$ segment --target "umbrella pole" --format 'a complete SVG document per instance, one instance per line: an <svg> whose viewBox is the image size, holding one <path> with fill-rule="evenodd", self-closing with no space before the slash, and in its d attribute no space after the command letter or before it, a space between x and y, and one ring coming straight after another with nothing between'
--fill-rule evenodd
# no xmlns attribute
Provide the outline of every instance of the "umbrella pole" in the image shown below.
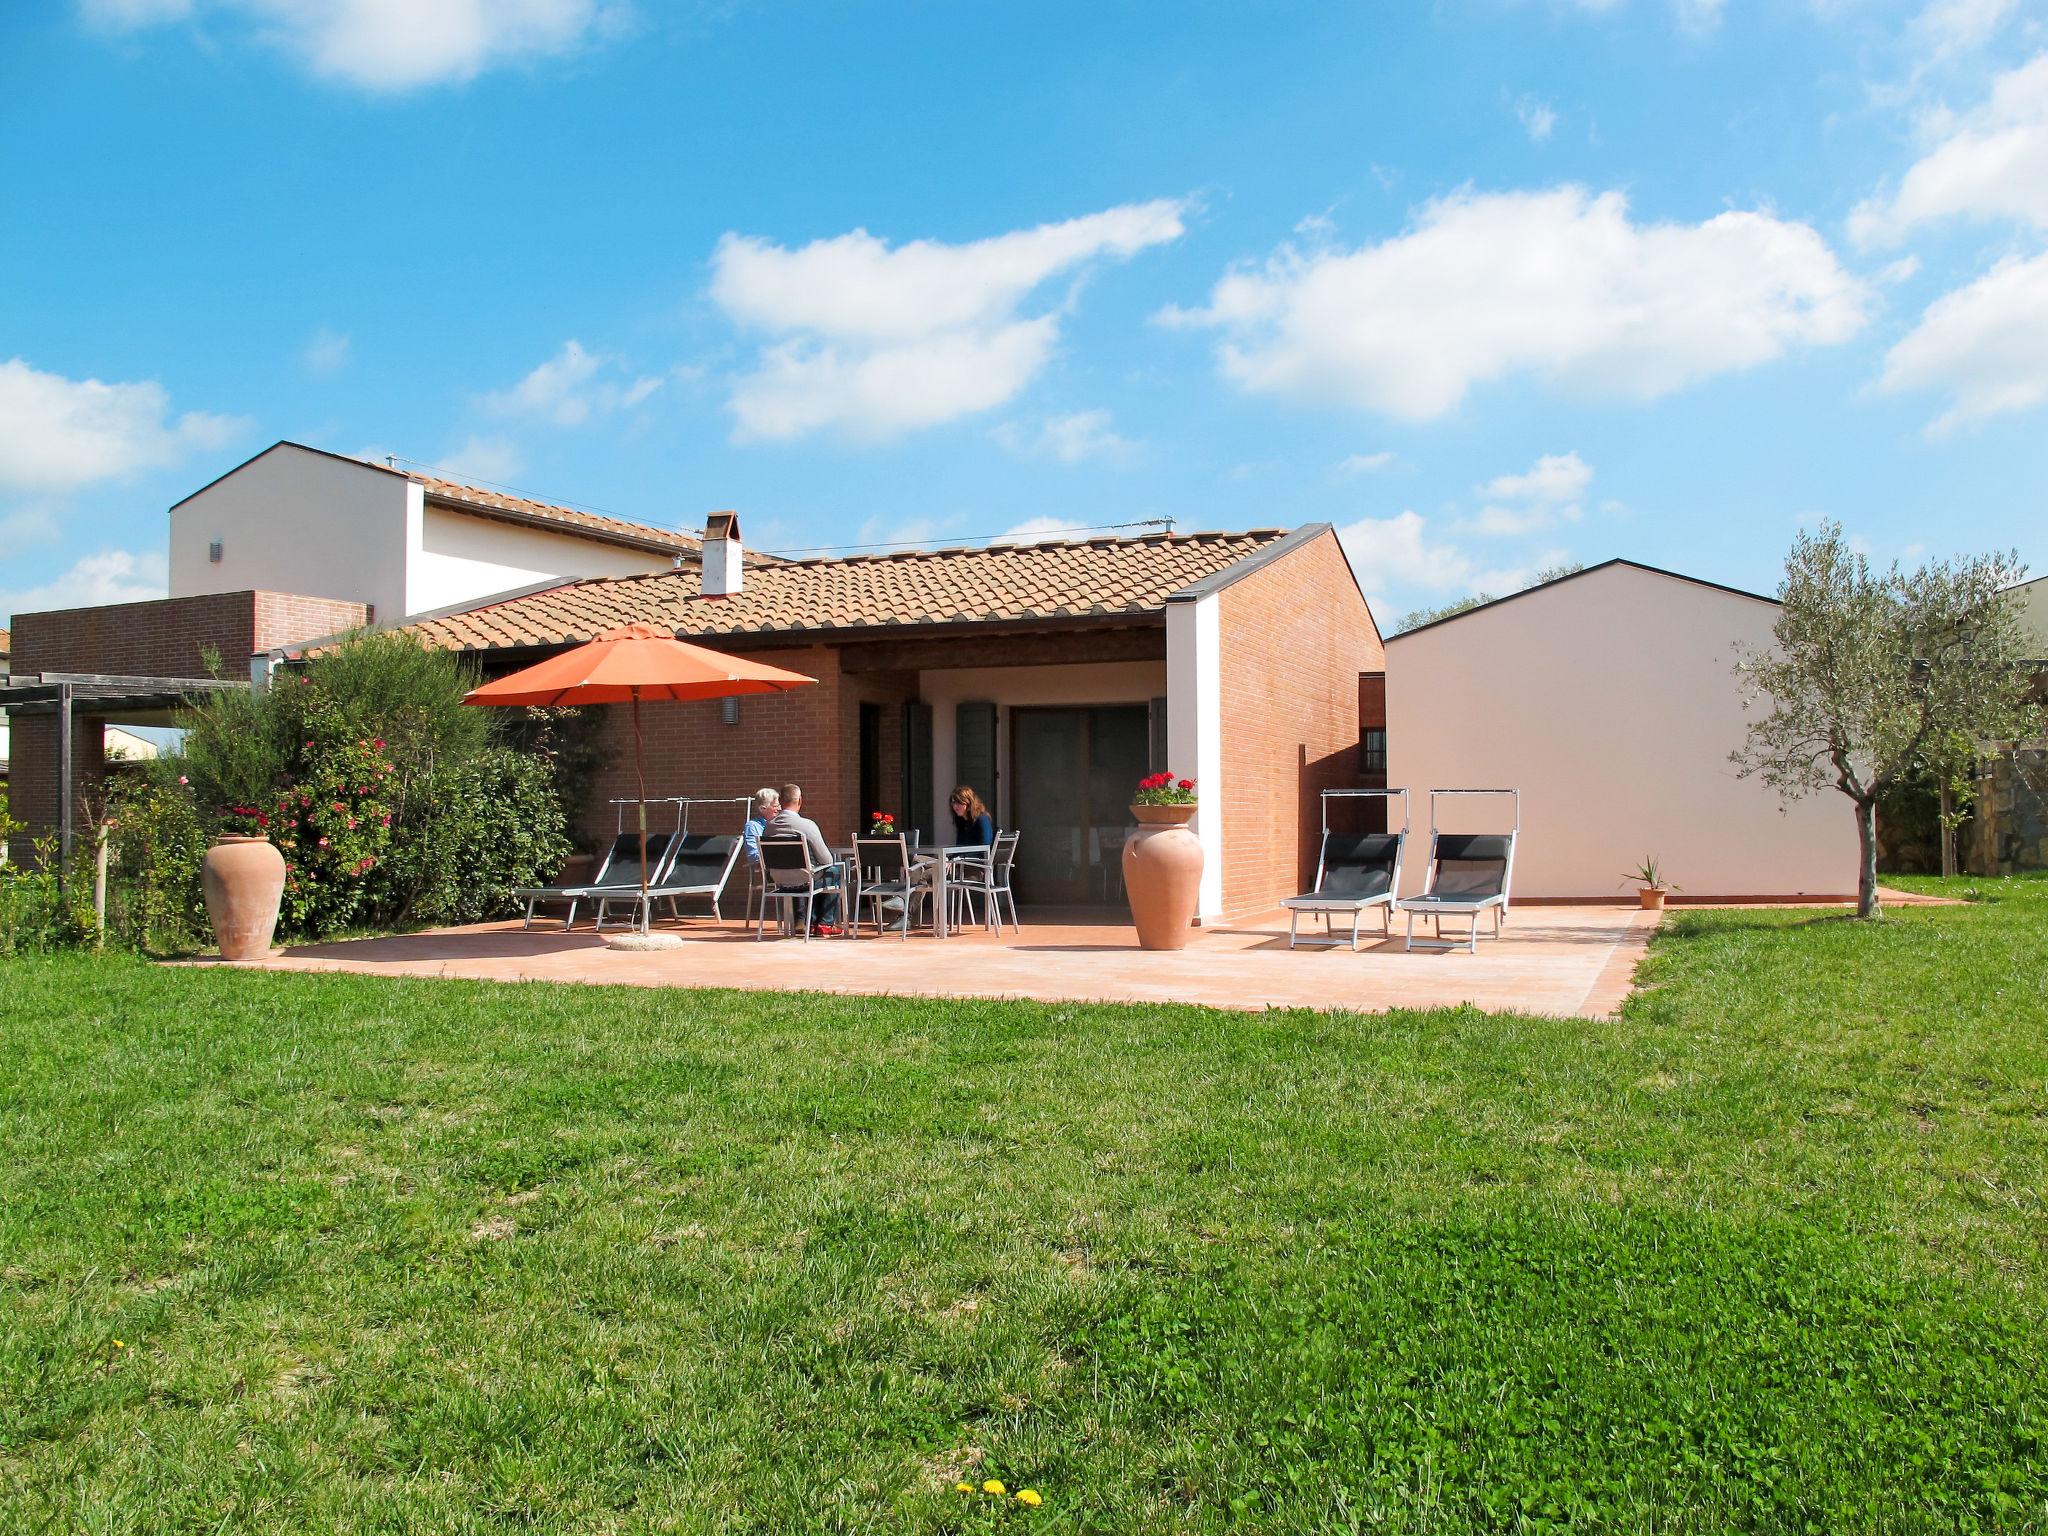
<svg viewBox="0 0 2048 1536"><path fill-rule="evenodd" d="M638 812L641 933L647 933L649 925L649 912L647 870L647 817L639 691L636 686L631 693Z"/></svg>

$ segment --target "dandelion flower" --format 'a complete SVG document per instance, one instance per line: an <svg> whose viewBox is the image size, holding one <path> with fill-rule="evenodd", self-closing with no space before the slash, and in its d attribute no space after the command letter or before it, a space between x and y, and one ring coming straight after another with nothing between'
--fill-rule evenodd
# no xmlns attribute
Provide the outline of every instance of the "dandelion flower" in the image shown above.
<svg viewBox="0 0 2048 1536"><path fill-rule="evenodd" d="M1016 1495L1017 1502L1031 1508L1039 1507L1042 1503L1042 1498L1034 1489L1026 1488L1019 1491Z"/></svg>
<svg viewBox="0 0 2048 1536"><path fill-rule="evenodd" d="M982 1485L982 1491L987 1494L999 1496L1007 1492L1004 1485L999 1479L988 1479Z"/></svg>
<svg viewBox="0 0 2048 1536"><path fill-rule="evenodd" d="M956 1492L965 1494L973 1492L973 1485L965 1480L956 1482Z"/></svg>
<svg viewBox="0 0 2048 1536"><path fill-rule="evenodd" d="M121 1349L126 1347L120 1339L117 1338L112 1340L112 1346L116 1349Z"/></svg>

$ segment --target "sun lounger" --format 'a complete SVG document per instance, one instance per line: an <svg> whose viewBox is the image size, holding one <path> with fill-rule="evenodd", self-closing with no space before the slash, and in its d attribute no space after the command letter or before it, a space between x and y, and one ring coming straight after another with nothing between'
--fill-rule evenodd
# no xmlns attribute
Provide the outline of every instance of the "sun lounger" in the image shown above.
<svg viewBox="0 0 2048 1536"><path fill-rule="evenodd" d="M1300 943L1329 946L1343 941L1334 934L1333 919L1347 914L1350 919L1348 943L1356 951L1363 913L1378 908L1384 935L1391 932L1391 907L1397 893L1406 831L1361 834L1324 834L1313 891L1281 902L1290 914L1289 949ZM1321 914L1325 924L1325 938L1298 939L1298 923L1301 913Z"/></svg>
<svg viewBox="0 0 2048 1536"><path fill-rule="evenodd" d="M578 906L630 892L637 898L640 885L640 838L637 831L619 833L607 849L592 880L582 884L516 889L513 896L525 903L524 927L530 927L539 905L567 902L568 910L563 926L565 931L573 926ZM651 832L645 838L650 875L656 877L665 869L673 833Z"/></svg>
<svg viewBox="0 0 2048 1536"><path fill-rule="evenodd" d="M1508 908L1514 854L1519 826L1518 794L1514 791L1431 790L1431 855L1421 894L1398 901L1397 907L1408 916L1407 948L1466 949L1476 954L1481 915L1492 913L1492 937L1499 938ZM1516 797L1515 827L1505 833L1442 833L1436 826L1436 800L1439 795L1504 794ZM1470 927L1464 943L1442 941L1442 921L1446 916L1466 918ZM1435 940L1416 941L1413 930L1417 915L1432 918Z"/></svg>
<svg viewBox="0 0 2048 1536"><path fill-rule="evenodd" d="M652 920L652 906L666 899L674 916L682 917L678 903L685 898L709 899L713 920L720 918L719 903L740 854L742 839L739 834L686 833L675 841L674 855L645 892L646 911L642 912L642 894L637 884L627 889L609 891L598 899L597 928L624 925L608 923L610 907L622 904L633 914L629 925L639 927Z"/></svg>

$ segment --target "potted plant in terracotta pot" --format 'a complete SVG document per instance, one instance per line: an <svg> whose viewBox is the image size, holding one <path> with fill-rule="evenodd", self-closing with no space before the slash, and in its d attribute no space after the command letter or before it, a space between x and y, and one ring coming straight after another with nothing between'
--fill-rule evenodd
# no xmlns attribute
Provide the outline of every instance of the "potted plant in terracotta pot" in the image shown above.
<svg viewBox="0 0 2048 1536"><path fill-rule="evenodd" d="M1179 950L1187 944L1198 901L1203 862L1203 847L1188 825L1197 809L1195 782L1162 771L1140 781L1130 809L1137 826L1123 846L1121 858L1125 890L1141 947L1150 950Z"/></svg>
<svg viewBox="0 0 2048 1536"><path fill-rule="evenodd" d="M1641 907L1646 910L1664 910L1667 893L1681 889L1665 879L1660 864L1654 856L1648 856L1635 869L1623 875L1624 880L1637 882L1639 889L1638 893Z"/></svg>
<svg viewBox="0 0 2048 1536"><path fill-rule="evenodd" d="M264 958L270 951L286 876L285 860L269 839L269 816L252 806L232 807L202 862L202 886L209 919L223 960L237 961Z"/></svg>

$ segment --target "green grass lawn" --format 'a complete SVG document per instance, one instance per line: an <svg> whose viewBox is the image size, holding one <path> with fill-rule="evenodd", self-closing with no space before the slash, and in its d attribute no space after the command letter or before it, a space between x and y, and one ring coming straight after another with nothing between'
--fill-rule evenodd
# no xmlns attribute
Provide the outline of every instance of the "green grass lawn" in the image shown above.
<svg viewBox="0 0 2048 1536"><path fill-rule="evenodd" d="M217 972L77 958L0 965L0 1531L1498 1531L2048 1530L2048 880L1975 885L1970 908L1898 911L1876 926L1783 911L1678 914L1622 1018L1596 1022L1444 1012L1359 1016L646 991ZM954 1491L960 1477L1037 1490L1041 1508Z"/></svg>

